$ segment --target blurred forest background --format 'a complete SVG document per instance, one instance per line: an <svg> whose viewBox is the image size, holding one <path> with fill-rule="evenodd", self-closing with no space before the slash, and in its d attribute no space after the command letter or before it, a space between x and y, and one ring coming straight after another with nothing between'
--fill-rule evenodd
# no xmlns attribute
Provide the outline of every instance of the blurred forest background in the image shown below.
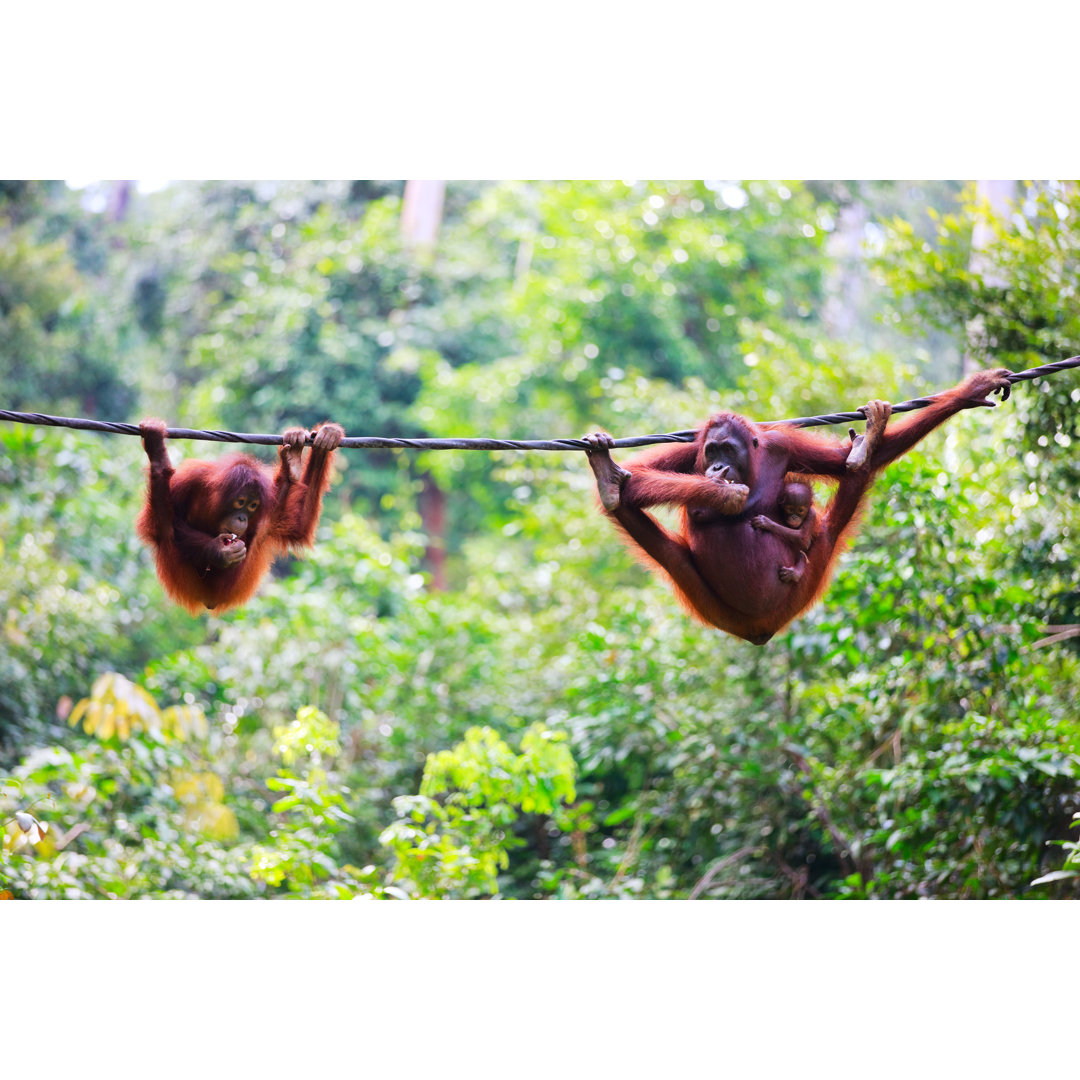
<svg viewBox="0 0 1080 1080"><path fill-rule="evenodd" d="M245 610L194 619L166 601L133 526L145 484L140 440L0 422L0 889L15 897L363 897L668 898L1057 897L1078 895L1080 569L1079 375L1072 371L1017 388L1004 408L960 414L878 478L864 526L821 605L761 650L695 624L633 559L595 508L593 479L582 454L342 451L314 553L278 567ZM821 182L354 183L0 183L0 408L134 422L155 414L175 425L261 432L333 418L351 434L561 438L603 427L619 436L687 428L722 406L765 421L945 389L972 366L1031 367L1080 352L1080 189L1075 183ZM215 456L214 445L175 441L172 455Z"/></svg>

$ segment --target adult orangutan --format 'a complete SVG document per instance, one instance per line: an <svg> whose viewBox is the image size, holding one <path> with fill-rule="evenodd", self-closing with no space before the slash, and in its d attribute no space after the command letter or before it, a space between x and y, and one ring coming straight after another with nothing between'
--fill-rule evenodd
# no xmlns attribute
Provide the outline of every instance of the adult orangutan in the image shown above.
<svg viewBox="0 0 1080 1080"><path fill-rule="evenodd" d="M880 401L867 405L867 432L863 439L846 440L817 436L785 424L758 424L731 412L719 412L702 425L693 443L660 447L629 459L623 469L610 458L611 437L601 432L586 437L592 448L588 453L603 510L634 542L649 563L666 574L682 604L699 620L760 646L818 599L876 472L912 448L922 438L954 413L973 407L993 407L992 391L1008 399L1010 387L1007 368L975 372L954 388L935 396L930 405L887 426L891 407ZM790 555L789 539L768 526L778 517L781 493L787 481L813 479L839 479L835 495L821 517L799 581L783 581L776 570ZM672 533L644 511L656 505L674 505L681 510L679 527Z"/></svg>
<svg viewBox="0 0 1080 1080"><path fill-rule="evenodd" d="M139 424L150 465L146 501L136 523L139 537L154 548L157 573L168 595L194 614L206 608L219 612L243 603L252 596L276 555L313 544L334 452L344 436L344 429L331 422L317 428L305 467L300 467L308 432L299 427L284 431L277 471L245 454L230 454L215 461L185 460L174 470L165 448L166 426L160 419L146 419Z"/></svg>

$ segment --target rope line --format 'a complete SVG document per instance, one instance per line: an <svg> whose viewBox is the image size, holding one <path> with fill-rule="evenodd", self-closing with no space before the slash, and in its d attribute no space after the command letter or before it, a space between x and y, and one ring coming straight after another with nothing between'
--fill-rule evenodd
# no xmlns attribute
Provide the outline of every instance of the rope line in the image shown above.
<svg viewBox="0 0 1080 1080"><path fill-rule="evenodd" d="M344 438L341 448L372 449L458 450L517 450L584 451L590 448L583 439L573 438L546 440L512 440L477 438L398 438L367 436ZM0 419L16 423L51 426L137 436L141 435L138 425L1 410ZM280 445L283 441L281 434L257 434L183 428L167 428L167 438L263 445ZM617 448L630 448L663 443L682 443L694 441L698 429L615 439L613 445ZM850 411L789 419L771 422L805 428L866 420L860 412ZM1080 367L1080 355L1008 375L1010 384L1031 380L1067 369ZM893 414L924 409L935 400L934 396L913 399L892 405Z"/></svg>

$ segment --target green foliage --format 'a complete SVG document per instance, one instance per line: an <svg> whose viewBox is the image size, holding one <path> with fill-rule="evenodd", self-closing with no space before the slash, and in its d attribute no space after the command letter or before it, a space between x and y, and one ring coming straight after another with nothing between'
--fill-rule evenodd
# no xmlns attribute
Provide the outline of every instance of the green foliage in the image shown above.
<svg viewBox="0 0 1080 1080"><path fill-rule="evenodd" d="M126 413L134 401L134 393L122 374L110 322L99 318L93 298L93 284L80 274L80 264L86 265L86 246L100 244L100 229L85 231L71 225L80 218L71 195L59 184L28 184L0 196L0 383L5 389L5 408L108 416Z"/></svg>
<svg viewBox="0 0 1080 1080"><path fill-rule="evenodd" d="M242 862L224 843L236 833L235 817L224 801L225 788L218 774L206 768L203 755L212 749L204 739L187 742L168 740L154 726L140 726L123 739L114 725L111 731L99 729L96 738L71 746L52 745L29 752L0 791L0 819L33 805L50 829L34 846L24 845L9 825L4 843L11 856L2 871L15 894L27 898L72 898L156 896L241 897L255 895Z"/></svg>
<svg viewBox="0 0 1080 1080"><path fill-rule="evenodd" d="M5 781L3 888L19 896L981 897L1078 895L1070 820L1080 808L1080 657L1066 628L1079 621L1076 376L1018 388L1006 408L960 416L879 477L862 528L821 605L762 650L691 623L595 512L592 475L579 454L343 454L313 553L283 562L244 610L195 619L167 604L133 532L145 461L137 441L10 425L0 436L0 596L0 727ZM1033 188L971 266L970 232L977 210L939 186L654 183L450 185L440 243L430 255L408 250L399 237L401 184L174 184L111 221L51 187L0 188L22 325L43 362L25 377L35 406L73 400L78 338L91 321L145 412L256 431L333 416L353 432L553 436L607 427L619 435L687 427L721 406L767 420L939 389L914 377L932 366L927 348L983 320L976 356L1023 367L1070 348L1077 211L1075 188ZM900 211L877 266L884 324L918 333L908 364L868 348L892 339L860 324L857 347L828 336L821 312L838 287L827 243L840 215L862 208L868 223ZM449 590L430 590L418 493L430 477L448 496ZM909 194L916 189L946 211L935 220Z"/></svg>
<svg viewBox="0 0 1080 1080"><path fill-rule="evenodd" d="M740 343L748 326L810 320L822 292L822 208L798 185L670 182L502 185L480 209L490 217L477 223L513 228L520 234L515 303L530 355L559 363L560 376L587 394L597 374L614 366L678 384L689 376L708 377L712 386L731 386L742 369Z"/></svg>
<svg viewBox="0 0 1080 1080"><path fill-rule="evenodd" d="M1080 348L1080 314L1074 301L1075 279L1080 266L1080 193L1075 184L1024 185L1013 213L999 218L969 190L963 213L939 219L935 248L917 240L902 222L895 223L879 268L903 305L925 321L955 329L967 326L969 348L977 362L1023 369L1076 354ZM1049 490L1080 492L1080 466L1071 448L1080 434L1078 423L1080 391L1075 375L1066 374L1038 382L1016 395L1015 407L1021 420L1022 442L1015 449L1030 477L1030 495L1013 536L1025 573L1053 579L1060 594L1058 621L1069 622L1080 609L1071 595L1079 590L1075 564L1060 541L1080 526L1076 500L1039 500ZM974 260L971 251L971 236L977 224L987 237ZM1043 506L1065 513L1063 520L1044 512Z"/></svg>
<svg viewBox="0 0 1080 1080"><path fill-rule="evenodd" d="M402 797L393 801L398 818L379 838L398 859L394 878L411 893L423 897L472 897L497 894L499 871L510 867L509 851L525 843L510 832L520 813L552 816L556 826L572 819L560 811L575 799L575 766L564 736L536 722L521 736L521 753L516 755L491 727L471 727L457 747L428 756L419 795Z"/></svg>
<svg viewBox="0 0 1080 1080"><path fill-rule="evenodd" d="M275 729L275 751L298 769L282 768L264 781L265 789L283 794L268 809L273 818L253 818L250 809L266 811L265 802L241 787L228 790L220 774L206 766L208 756L236 765L228 743L216 733L168 739L160 724L139 723L125 733L119 724L94 726L95 739L74 750L55 745L32 752L0 786L0 822L4 827L0 880L17 895L30 898L61 897L199 896L241 898L276 892L300 896L383 895L372 871L338 864L335 837L352 820L346 809L346 789L323 765L340 751L337 727L315 708L302 708L292 724ZM142 688L133 686L123 692L149 714L162 713ZM98 700L112 700L112 690L99 687Z"/></svg>
<svg viewBox="0 0 1080 1080"><path fill-rule="evenodd" d="M42 428L13 426L0 429L0 557L18 571L0 575L0 681L6 689L0 701L0 754L8 754L29 733L53 732L59 738L55 710L62 699L81 697L98 669L134 670L160 650L189 641L194 621L164 607L147 555L134 538L133 523L142 490L138 444L132 439L127 456L103 445L100 437Z"/></svg>
<svg viewBox="0 0 1080 1080"><path fill-rule="evenodd" d="M1063 868L1046 874L1032 882L1033 887L1060 881L1072 881L1080 876L1080 842L1074 841L1060 841L1061 845L1067 854ZM1080 827L1080 813L1073 816L1073 828Z"/></svg>
<svg viewBox="0 0 1080 1080"><path fill-rule="evenodd" d="M944 327L959 329L977 318L980 322L969 344L981 359L1008 363L1012 359L1066 355L1075 351L1080 318L1070 301L1080 250L1080 196L1074 184L1021 184L1016 204L1007 215L997 216L987 203L979 201L974 186L968 188L959 213L937 216L933 248L902 220L894 220L879 268L904 300L917 306L919 314ZM981 225L986 237L973 252L973 231Z"/></svg>
<svg viewBox="0 0 1080 1080"><path fill-rule="evenodd" d="M300 709L291 725L274 728L274 750L289 767L302 759L300 771L282 767L265 785L272 791L285 793L270 807L271 812L282 816L282 823L269 831L268 843L253 846L251 877L275 888L285 886L290 894L305 897L321 895L352 897L358 876L354 867L338 867L336 837L352 820L346 808L348 789L336 784L323 766L323 758L334 759L340 752L339 727L316 708L307 707Z"/></svg>
<svg viewBox="0 0 1080 1080"><path fill-rule="evenodd" d="M933 247L917 239L904 221L895 221L879 269L903 306L925 322L956 329L965 327L969 350L978 361L1022 369L1077 353L1080 330L1073 285L1080 262L1080 193L1074 183L1022 184L1011 211L999 216L969 188L960 213L939 218ZM1017 431L1009 440L1010 465L1026 482L1014 486L998 527L1009 542L1000 565L1019 582L1011 589L1022 607L1051 624L1044 634L1073 625L1080 616L1080 579L1069 545L1080 524L1076 494L1080 489L1080 471L1072 447L1080 432L1077 421L1080 392L1075 378L1067 375L1043 381L1016 395ZM1061 746L1072 762L1077 743L1072 725L1077 699L1074 685L1060 683L1050 664L1038 666L1016 714L1048 729L1039 742L1050 741L1050 731L1063 731ZM1002 762L997 773L1007 799L1015 800L1015 776L1028 777L1033 768L1054 776L1062 766L1044 749L1028 747L1011 762ZM1017 822L1057 841L1061 833L1059 810L1036 823ZM1072 847L1064 842L1070 854L1065 869L1038 877L1040 885L1065 884L1071 876ZM976 250L973 242L976 227L982 232ZM1074 793L1061 801L1075 803Z"/></svg>

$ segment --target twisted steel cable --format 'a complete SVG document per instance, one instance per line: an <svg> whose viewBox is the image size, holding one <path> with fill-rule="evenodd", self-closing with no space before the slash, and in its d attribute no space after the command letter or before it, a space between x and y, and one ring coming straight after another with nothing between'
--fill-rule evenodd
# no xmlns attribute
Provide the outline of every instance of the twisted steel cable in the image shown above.
<svg viewBox="0 0 1080 1080"><path fill-rule="evenodd" d="M396 438L373 436L345 437L341 448L372 449L456 450L517 450L584 451L590 448L583 439L519 440L476 438ZM0 419L16 423L51 426L137 436L141 435L138 425L1 410ZM263 445L280 445L283 441L281 434L257 434L183 428L167 428L167 438ZM613 440L615 448L630 448L663 443L691 442L696 437L697 428L669 433L629 437ZM858 410L789 419L772 422L801 427L821 426L866 420ZM1080 366L1080 355L1068 359L1009 374L1010 384L1031 380ZM892 405L893 414L923 409L936 399L931 396L913 399Z"/></svg>

